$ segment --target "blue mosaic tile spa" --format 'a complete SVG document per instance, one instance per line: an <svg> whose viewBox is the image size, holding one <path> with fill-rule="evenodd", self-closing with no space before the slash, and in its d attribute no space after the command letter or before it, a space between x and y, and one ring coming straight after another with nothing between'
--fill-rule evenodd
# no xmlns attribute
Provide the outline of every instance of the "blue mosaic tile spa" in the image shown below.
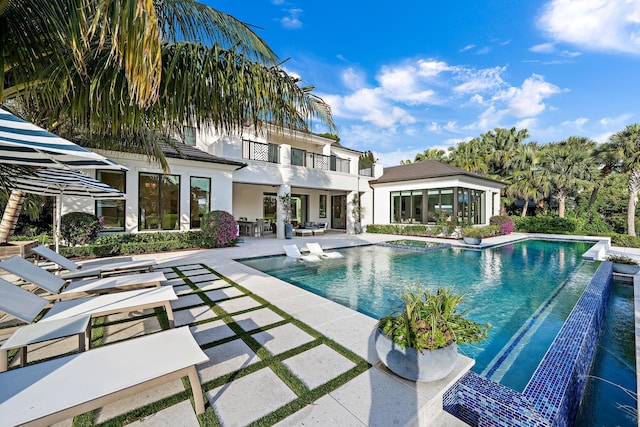
<svg viewBox="0 0 640 427"><path fill-rule="evenodd" d="M451 389L444 394L444 409L472 426L571 426L576 415L597 344L599 333L610 292L613 274L613 263L603 261L595 274L522 393L516 391L471 372L466 375Z"/></svg>

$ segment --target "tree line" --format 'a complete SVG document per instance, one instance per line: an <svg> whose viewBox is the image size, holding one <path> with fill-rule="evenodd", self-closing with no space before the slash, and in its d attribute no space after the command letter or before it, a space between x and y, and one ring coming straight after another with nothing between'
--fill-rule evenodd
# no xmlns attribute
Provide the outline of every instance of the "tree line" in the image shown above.
<svg viewBox="0 0 640 427"><path fill-rule="evenodd" d="M431 148L417 154L413 160L404 160L402 164L434 159L486 177L504 182L501 199L503 213L524 215L531 214L556 214L563 219L566 215L588 221L593 231L624 233L635 236L635 217L638 194L640 190L640 123L629 125L610 136L606 142L600 144L586 137L572 136L561 141L542 144L527 140L530 136L527 130L496 128L468 141L460 142L446 150Z"/></svg>

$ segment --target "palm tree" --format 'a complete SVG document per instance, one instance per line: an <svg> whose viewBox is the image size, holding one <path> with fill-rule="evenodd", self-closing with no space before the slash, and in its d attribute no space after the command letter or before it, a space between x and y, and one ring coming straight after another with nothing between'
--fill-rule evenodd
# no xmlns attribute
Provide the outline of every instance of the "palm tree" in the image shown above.
<svg viewBox="0 0 640 427"><path fill-rule="evenodd" d="M554 194L558 201L558 216L564 219L566 207L566 201L573 192L586 190L591 188L594 176L598 174L595 168L595 164L591 161L591 154L595 146L595 142L586 138L572 136L565 140L555 143L551 143L545 146L542 163L544 172L544 177L548 180Z"/></svg>
<svg viewBox="0 0 640 427"><path fill-rule="evenodd" d="M468 142L459 142L453 147L449 147L448 162L452 165L473 173L486 174L488 170L487 157L488 159L488 153L478 138L474 138Z"/></svg>
<svg viewBox="0 0 640 427"><path fill-rule="evenodd" d="M247 25L224 13L192 0L119 1L109 0L0 0L0 102L9 102L37 114L29 119L48 118L48 129L68 138L82 136L87 145L100 148L141 152L156 159L166 171L168 165L158 142L167 142L176 135L181 135L183 126L199 127L207 125L223 131L239 129L250 121L257 128L268 122L280 128L308 130L312 119L317 119L335 130L328 105L312 93L313 87L300 85L300 80L286 74L279 65L277 56Z"/></svg>
<svg viewBox="0 0 640 427"><path fill-rule="evenodd" d="M42 117L54 118L46 127L68 137L75 137L79 132L103 149L117 144L156 157L166 169L166 163L157 143L159 139L181 134L184 125L198 127L205 124L226 131L239 128L251 121L257 127L267 121L276 126L307 130L311 119L316 118L335 130L328 105L312 93L313 87L300 85L300 80L286 74L278 65L278 58L247 25L226 14L192 0L161 0L141 2L137 0L0 0L0 28L3 90L0 100L19 100Z"/></svg>
<svg viewBox="0 0 640 427"><path fill-rule="evenodd" d="M444 150L436 148L432 148L430 149L426 149L421 153L416 154L414 161L415 162L423 161L433 159L442 162L446 161L446 153Z"/></svg>
<svg viewBox="0 0 640 427"><path fill-rule="evenodd" d="M618 132L611 136L608 142L615 148L622 159L622 170L629 173L628 189L629 195L627 214L627 233L632 236L636 236L635 227L635 214L638 196L640 189L640 123L627 125L624 130Z"/></svg>
<svg viewBox="0 0 640 427"><path fill-rule="evenodd" d="M600 178L596 184L595 184L590 197L589 204L589 209L596 201L598 193L604 186L605 180L610 174L619 170L621 165L621 152L614 145L609 142L597 145L592 154L594 162L599 165L600 171Z"/></svg>
<svg viewBox="0 0 640 427"><path fill-rule="evenodd" d="M549 190L548 181L544 180L539 165L541 158L540 146L534 141L518 146L510 160L509 168L512 172L508 180L510 183L506 189L506 195L517 200L521 199L524 201L521 216L525 217L527 213L529 200L532 199L536 202L547 196Z"/></svg>

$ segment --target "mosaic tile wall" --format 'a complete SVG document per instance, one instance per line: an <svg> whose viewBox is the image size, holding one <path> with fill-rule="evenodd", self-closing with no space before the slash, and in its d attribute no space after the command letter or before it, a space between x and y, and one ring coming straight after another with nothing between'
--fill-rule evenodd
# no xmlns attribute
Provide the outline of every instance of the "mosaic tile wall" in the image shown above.
<svg viewBox="0 0 640 427"><path fill-rule="evenodd" d="M600 266L535 372L522 394L470 372L444 395L444 408L449 412L472 426L566 426L571 425L577 411L586 379L596 347L600 328L610 291L612 280L612 262L603 262Z"/></svg>

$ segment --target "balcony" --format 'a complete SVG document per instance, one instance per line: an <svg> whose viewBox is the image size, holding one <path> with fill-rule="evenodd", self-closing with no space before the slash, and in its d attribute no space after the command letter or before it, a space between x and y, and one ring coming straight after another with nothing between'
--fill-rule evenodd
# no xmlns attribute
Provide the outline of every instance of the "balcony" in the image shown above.
<svg viewBox="0 0 640 427"><path fill-rule="evenodd" d="M307 167L317 169L335 171L349 173L350 160L340 158L336 156L328 156L299 149L293 148L291 150L291 164L294 165Z"/></svg>
<svg viewBox="0 0 640 427"><path fill-rule="evenodd" d="M276 144L270 144L257 142L249 140L243 139L243 158L253 160L275 163L279 163L280 155L280 146Z"/></svg>

